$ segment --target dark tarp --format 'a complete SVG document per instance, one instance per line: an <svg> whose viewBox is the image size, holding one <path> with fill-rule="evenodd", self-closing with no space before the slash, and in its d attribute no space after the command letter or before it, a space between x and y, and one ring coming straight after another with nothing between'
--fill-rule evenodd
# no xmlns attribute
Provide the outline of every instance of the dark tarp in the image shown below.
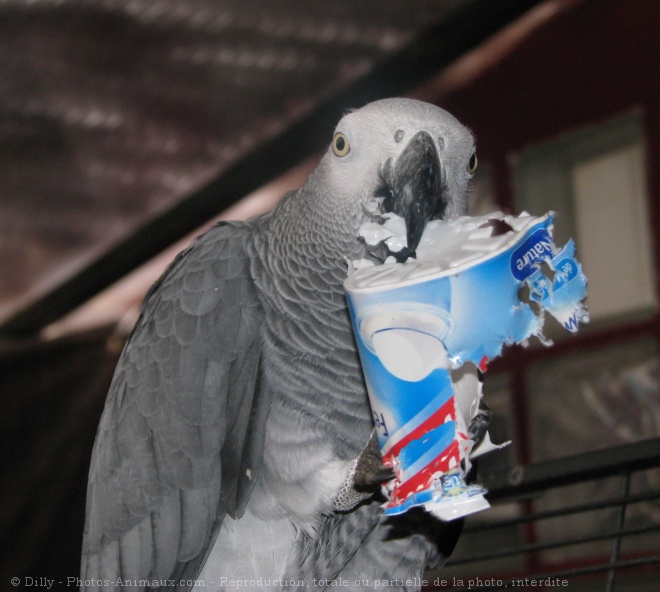
<svg viewBox="0 0 660 592"><path fill-rule="evenodd" d="M31 581L24 578L48 577L66 585L68 577L78 577L80 549L83 527L87 476L93 442L106 395L122 344L110 327L83 335L72 336L49 342L0 343L0 374L3 412L0 416L0 445L3 477L0 483L0 554L1 558L0 581L4 590L11 578L18 577L26 586Z"/></svg>

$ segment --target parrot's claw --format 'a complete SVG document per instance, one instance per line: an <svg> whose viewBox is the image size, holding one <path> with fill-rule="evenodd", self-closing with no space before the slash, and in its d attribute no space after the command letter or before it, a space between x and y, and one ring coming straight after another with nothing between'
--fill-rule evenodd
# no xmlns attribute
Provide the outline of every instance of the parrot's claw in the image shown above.
<svg viewBox="0 0 660 592"><path fill-rule="evenodd" d="M472 420L468 430L468 434L470 438L474 443L474 448L477 448L483 440L489 427L493 413L491 409L484 403L482 399L479 403L479 410Z"/></svg>
<svg viewBox="0 0 660 592"><path fill-rule="evenodd" d="M383 462L375 430L374 430L367 445L363 450L358 458L354 478L354 486L357 491L369 491L374 492L384 483L395 477L393 470Z"/></svg>
<svg viewBox="0 0 660 592"><path fill-rule="evenodd" d="M343 512L352 510L361 502L371 497L380 489L381 485L394 477L394 472L383 463L375 430L374 430L368 443L357 458L353 461L346 479L333 499L333 508L337 511Z"/></svg>

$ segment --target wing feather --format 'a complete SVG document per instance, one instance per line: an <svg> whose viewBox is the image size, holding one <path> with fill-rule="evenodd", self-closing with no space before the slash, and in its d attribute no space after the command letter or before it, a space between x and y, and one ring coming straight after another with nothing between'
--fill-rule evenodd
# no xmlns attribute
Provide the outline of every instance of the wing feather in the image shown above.
<svg viewBox="0 0 660 592"><path fill-rule="evenodd" d="M123 536L119 543L120 564L121 564L123 577L130 580L140 579L141 575L145 569L148 569L143 560L142 554L141 527L142 523L136 525ZM150 549L144 554L151 562ZM135 549L139 550L136 554ZM151 539L148 544L151 545Z"/></svg>
<svg viewBox="0 0 660 592"><path fill-rule="evenodd" d="M174 574L196 575L227 510L236 516L244 510L253 482L244 475L257 475L263 443L263 426L267 405L267 391L259 385L261 308L250 273L248 250L249 223L218 225L201 237L194 246L181 253L147 295L139 321L132 332L117 367L99 427L90 470L81 574L83 582L95 579L168 579Z"/></svg>
<svg viewBox="0 0 660 592"><path fill-rule="evenodd" d="M181 507L179 495L179 489L173 489L165 496L156 512L151 514L151 518L153 534L154 558L154 569L157 579L167 579L176 566L179 552L182 528L181 519ZM160 574L168 574L161 578Z"/></svg>

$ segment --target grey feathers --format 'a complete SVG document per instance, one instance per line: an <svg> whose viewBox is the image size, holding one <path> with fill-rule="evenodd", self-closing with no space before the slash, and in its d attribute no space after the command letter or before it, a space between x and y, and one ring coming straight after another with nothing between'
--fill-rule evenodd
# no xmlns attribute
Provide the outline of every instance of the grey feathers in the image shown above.
<svg viewBox="0 0 660 592"><path fill-rule="evenodd" d="M106 570L128 577L167 579L178 563L185 563L205 552L214 523L226 512L236 515L243 511L250 483L240 476L243 464L259 456L259 433L251 419L253 403L264 391L257 388L260 349L258 320L262 313L249 273L249 266L244 246L236 247L245 237L240 225L224 225L214 228L175 261L145 301L142 314L119 362L100 425L90 473L86 529L84 535L82 580ZM255 474L259 471L256 461L252 468Z"/></svg>

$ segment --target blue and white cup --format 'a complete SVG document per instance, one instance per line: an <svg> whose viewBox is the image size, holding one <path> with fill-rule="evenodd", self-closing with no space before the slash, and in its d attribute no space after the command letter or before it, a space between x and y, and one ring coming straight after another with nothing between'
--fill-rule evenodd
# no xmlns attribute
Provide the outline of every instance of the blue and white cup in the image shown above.
<svg viewBox="0 0 660 592"><path fill-rule="evenodd" d="M586 280L573 256L572 240L559 252L551 239L552 213L539 218L492 215L514 223L510 232L484 240L483 233L466 233L465 241L457 251L454 264L438 266L434 261L386 264L354 270L345 281L346 294L383 460L394 468L396 478L385 487L390 500L385 505L386 514L398 514L421 504L443 520L453 519L488 507L482 487L466 485L463 479L471 456L477 455L466 432L481 399L481 385L476 376L476 367L485 370L487 362L500 354L504 344L521 343L534 334L541 335L543 318L518 296L524 283L530 287L530 298L557 317L571 331L588 318L581 302L586 295ZM544 262L554 270L553 280L544 275L539 266ZM482 228L473 217L470 228ZM486 437L485 449L495 448ZM474 372L455 372L470 367Z"/></svg>

